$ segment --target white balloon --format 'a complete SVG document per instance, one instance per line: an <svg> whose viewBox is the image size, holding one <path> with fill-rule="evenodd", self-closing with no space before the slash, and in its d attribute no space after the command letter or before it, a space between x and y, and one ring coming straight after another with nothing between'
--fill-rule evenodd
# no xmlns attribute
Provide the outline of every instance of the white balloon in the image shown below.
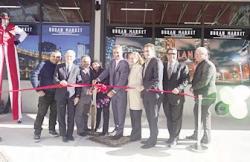
<svg viewBox="0 0 250 162"><path fill-rule="evenodd" d="M236 99L234 103L233 101L233 103L229 105L229 111L234 118L241 119L245 118L247 116L248 112L247 106L246 102L238 100L237 102Z"/></svg>
<svg viewBox="0 0 250 162"><path fill-rule="evenodd" d="M235 100L239 100L244 101L250 96L250 90L247 86L241 85L237 86L233 89L233 95Z"/></svg>
<svg viewBox="0 0 250 162"><path fill-rule="evenodd" d="M226 86L222 88L221 88L219 92L220 97L223 102L227 104L229 104L233 103L233 99L234 97L233 92L234 92L232 88L230 87L226 87Z"/></svg>

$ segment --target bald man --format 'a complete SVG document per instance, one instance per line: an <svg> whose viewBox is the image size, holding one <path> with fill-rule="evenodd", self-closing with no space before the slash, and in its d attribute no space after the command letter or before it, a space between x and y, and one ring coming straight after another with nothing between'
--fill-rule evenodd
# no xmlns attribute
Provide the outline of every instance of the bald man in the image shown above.
<svg viewBox="0 0 250 162"><path fill-rule="evenodd" d="M215 86L216 78L216 68L214 64L208 59L208 50L204 47L200 47L196 49L195 54L195 61L197 62L197 66L193 77L191 90L195 96L202 95L203 98L201 102L201 122L203 126L204 133L202 139L201 138L201 143L206 144L210 143L211 139L211 114L210 110L216 100L216 84ZM195 104L193 112L194 112L194 116L195 128L193 135L185 137L188 139L195 140L197 140L198 118L198 100L196 97L195 102Z"/></svg>

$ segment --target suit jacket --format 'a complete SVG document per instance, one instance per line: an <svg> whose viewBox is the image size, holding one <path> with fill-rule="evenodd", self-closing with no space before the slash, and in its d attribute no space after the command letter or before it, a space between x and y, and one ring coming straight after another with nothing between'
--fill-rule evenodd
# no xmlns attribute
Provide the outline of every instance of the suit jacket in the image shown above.
<svg viewBox="0 0 250 162"><path fill-rule="evenodd" d="M104 80L105 78L109 76L109 81L110 85L121 86L126 86L128 82L129 68L129 66L126 60L120 60L117 66L115 65L116 63L117 62L113 59L110 64L110 66L103 71L98 77L100 81ZM113 89L116 93L125 92L125 90L120 88L113 88Z"/></svg>
<svg viewBox="0 0 250 162"><path fill-rule="evenodd" d="M187 66L183 63L176 62L173 68L171 77L169 79L168 76L168 62L166 62L164 63L163 82L163 89L169 91L171 91L176 88L182 93L184 92L184 88L188 85L189 71ZM184 96L177 95L173 94L166 94L168 93L164 94L164 100L166 100L170 103L175 105L184 102Z"/></svg>
<svg viewBox="0 0 250 162"><path fill-rule="evenodd" d="M60 81L65 80L69 83L76 84L76 83L80 83L82 80L80 73L80 69L78 65L73 64L69 73L67 74L66 68L66 64L64 63L57 65L55 70L54 77L54 82L59 85ZM80 94L81 88L68 87L66 88L62 88L56 89L55 95L55 99L58 100L62 100L68 98L74 97L76 96L80 96Z"/></svg>
<svg viewBox="0 0 250 162"><path fill-rule="evenodd" d="M208 96L216 94L216 84L215 86L216 78L216 68L214 64L210 61L208 60L204 60L198 64L195 70L195 71L192 82L192 87L195 95L199 95L200 94L204 96Z"/></svg>
<svg viewBox="0 0 250 162"><path fill-rule="evenodd" d="M144 89L141 93L142 97L143 97L148 94L154 95L155 93L157 97L161 97L160 96L159 92L158 94L154 92L148 92L145 90L150 89L157 89L161 90L163 89L162 85L163 75L163 65L161 60L155 57L153 58L151 58L150 61L145 69L145 63L143 66L143 73L144 71L145 70L145 73L143 76L143 83Z"/></svg>
<svg viewBox="0 0 250 162"><path fill-rule="evenodd" d="M82 87L81 89L81 93L80 100L82 100L82 103L86 104L90 104L92 99L92 95L87 95L88 90L89 90L93 87ZM89 74L85 74L82 69L81 69L80 73L82 78L82 83L85 84L92 84L93 77L93 73L92 69L89 70Z"/></svg>

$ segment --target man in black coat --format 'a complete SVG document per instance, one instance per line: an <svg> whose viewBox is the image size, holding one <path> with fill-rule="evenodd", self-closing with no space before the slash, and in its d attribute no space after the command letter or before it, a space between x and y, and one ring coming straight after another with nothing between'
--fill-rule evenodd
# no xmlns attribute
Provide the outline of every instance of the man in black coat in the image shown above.
<svg viewBox="0 0 250 162"><path fill-rule="evenodd" d="M56 106L56 102L54 98L55 94L55 89L49 89L45 90L41 90L37 91L38 96L39 94L38 106L38 110L35 122L34 123L34 130L35 128L34 135L34 139L39 142L40 138L42 129L42 124L45 116L48 110L49 107L50 109L49 122L49 133L54 136L58 136L58 134L55 130L56 121L57 115ZM33 87L36 88L42 86L46 86L54 84L53 79L53 77L56 66L61 59L61 54L59 51L55 51L51 53L50 58L48 61L44 61L42 62L32 71L31 76L31 82Z"/></svg>
<svg viewBox="0 0 250 162"><path fill-rule="evenodd" d="M163 65L161 60L156 57L155 48L154 44L149 43L144 46L144 52L143 54L146 60L144 65L143 66L143 70L142 74L143 78L143 83L144 89L141 93L142 98L149 126L150 131L150 135L148 139L147 140L142 142L144 144L141 148L146 149L156 146L155 145L157 141L158 131L158 124L157 126L158 121L159 103L161 94L149 91L151 89L157 89L162 90L163 70Z"/></svg>
<svg viewBox="0 0 250 162"><path fill-rule="evenodd" d="M201 122L203 126L204 133L202 139L201 138L201 143L206 144L210 143L211 139L211 114L210 110L216 100L216 68L214 64L208 59L208 50L204 47L200 47L196 49L195 54L195 59L197 63L198 63L193 77L191 91L194 91L193 92L195 96L202 95L203 98L201 102ZM195 140L197 140L198 118L198 109L199 101L196 97L195 102L195 104L193 112L194 112L194 117L195 127L194 134L185 138Z"/></svg>
<svg viewBox="0 0 250 162"><path fill-rule="evenodd" d="M163 80L163 89L167 91L171 91L173 93L165 93L163 99L163 108L165 115L167 119L167 126L169 133L169 137L170 137L167 142L170 148L177 144L177 139L178 139L182 124L182 120L183 106L185 99L186 98L178 93L184 93L184 88L187 86L188 82L188 72L189 74L188 67L183 63L179 63L177 59L177 49L173 48L171 48L167 50L167 62L164 63Z"/></svg>

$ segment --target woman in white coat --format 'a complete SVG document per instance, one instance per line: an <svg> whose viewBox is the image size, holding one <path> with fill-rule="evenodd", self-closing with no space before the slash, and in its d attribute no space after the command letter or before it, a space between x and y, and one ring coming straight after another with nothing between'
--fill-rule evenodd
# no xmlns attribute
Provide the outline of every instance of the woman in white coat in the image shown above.
<svg viewBox="0 0 250 162"><path fill-rule="evenodd" d="M137 52L132 52L127 55L128 62L130 67L130 71L128 79L128 86L131 87L135 87L132 89L128 89L127 96L128 96L127 101L128 106L130 110L131 121L132 129L130 137L130 141L136 141L141 139L141 118L143 106L143 104L141 96L141 92L144 88L142 84L142 67L143 61L139 53Z"/></svg>

